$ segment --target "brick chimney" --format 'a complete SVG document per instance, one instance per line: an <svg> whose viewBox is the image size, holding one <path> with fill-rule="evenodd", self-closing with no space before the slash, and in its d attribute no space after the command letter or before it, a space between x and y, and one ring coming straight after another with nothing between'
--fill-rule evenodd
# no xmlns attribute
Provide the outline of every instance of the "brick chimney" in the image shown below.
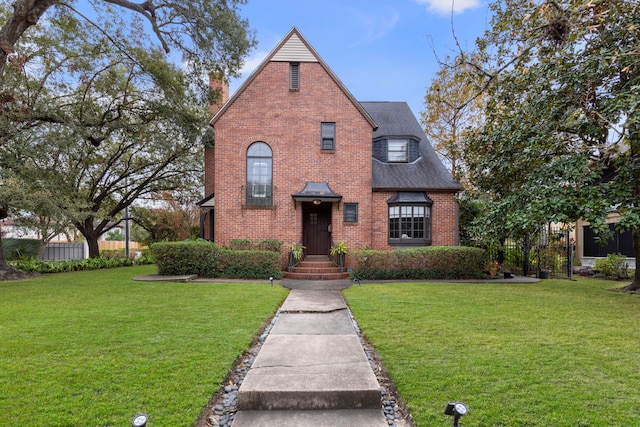
<svg viewBox="0 0 640 427"><path fill-rule="evenodd" d="M227 80L222 73L218 72L214 72L209 75L209 84L211 88L216 94L216 98L217 102L211 104L209 107L211 113L215 114L229 98L229 86Z"/></svg>

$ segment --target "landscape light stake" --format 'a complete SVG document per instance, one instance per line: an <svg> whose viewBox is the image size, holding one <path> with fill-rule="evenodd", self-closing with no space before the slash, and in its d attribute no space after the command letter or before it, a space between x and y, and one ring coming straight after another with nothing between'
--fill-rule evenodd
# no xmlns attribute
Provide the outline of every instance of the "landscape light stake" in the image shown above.
<svg viewBox="0 0 640 427"><path fill-rule="evenodd" d="M138 414L133 418L132 423L132 427L145 427L147 423L148 419L147 415L145 414Z"/></svg>
<svg viewBox="0 0 640 427"><path fill-rule="evenodd" d="M446 405L444 410L444 414L447 415L453 416L453 427L459 427L459 421L461 417L467 414L468 410L465 404L461 402L451 402Z"/></svg>

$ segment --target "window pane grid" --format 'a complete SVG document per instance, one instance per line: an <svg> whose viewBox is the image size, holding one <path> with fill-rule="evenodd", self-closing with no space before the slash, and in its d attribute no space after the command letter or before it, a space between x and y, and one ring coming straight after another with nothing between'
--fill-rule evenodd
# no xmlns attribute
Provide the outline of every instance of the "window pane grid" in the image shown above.
<svg viewBox="0 0 640 427"><path fill-rule="evenodd" d="M408 140L388 140L387 142L388 162L408 162Z"/></svg>
<svg viewBox="0 0 640 427"><path fill-rule="evenodd" d="M335 149L335 123L321 123L321 150L331 150Z"/></svg>
<svg viewBox="0 0 640 427"><path fill-rule="evenodd" d="M358 220L358 204L356 203L345 203L344 206L344 222L357 222Z"/></svg>
<svg viewBox="0 0 640 427"><path fill-rule="evenodd" d="M250 206L272 206L272 153L270 148L266 143L258 142L251 145L247 151L247 172L246 203Z"/></svg>
<svg viewBox="0 0 640 427"><path fill-rule="evenodd" d="M431 237L430 209L431 207L421 206L402 205L404 206L389 206L389 239L425 239L429 240Z"/></svg>

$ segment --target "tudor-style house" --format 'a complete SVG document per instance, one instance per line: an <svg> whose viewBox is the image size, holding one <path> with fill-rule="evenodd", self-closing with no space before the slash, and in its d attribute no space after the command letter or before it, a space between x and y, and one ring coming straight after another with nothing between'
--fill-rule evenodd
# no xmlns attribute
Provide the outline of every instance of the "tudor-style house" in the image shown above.
<svg viewBox="0 0 640 427"><path fill-rule="evenodd" d="M332 242L344 242L349 249L366 248L383 250L430 245L456 245L458 228L455 195L462 187L441 163L408 105L403 102L358 102L297 29L293 28L236 92L216 110L210 124L214 128L215 140L205 151L205 198L199 204L203 210L202 237L225 246L233 239L278 239L288 244L303 243L307 255L329 253ZM220 88L225 95L228 91L223 79Z"/></svg>

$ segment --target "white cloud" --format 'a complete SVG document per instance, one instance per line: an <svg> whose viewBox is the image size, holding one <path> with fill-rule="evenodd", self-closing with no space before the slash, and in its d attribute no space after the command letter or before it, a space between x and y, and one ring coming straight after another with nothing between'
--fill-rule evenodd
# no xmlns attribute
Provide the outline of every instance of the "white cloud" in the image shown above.
<svg viewBox="0 0 640 427"><path fill-rule="evenodd" d="M248 76L251 73L258 67L267 56L271 52L263 51L257 51L252 54L247 58L246 58L242 67L240 70L240 74L244 77Z"/></svg>
<svg viewBox="0 0 640 427"><path fill-rule="evenodd" d="M455 13L461 13L466 10L475 8L480 6L480 0L413 0L417 3L426 5L429 12L440 14L449 14L453 11Z"/></svg>
<svg viewBox="0 0 640 427"><path fill-rule="evenodd" d="M270 52L264 51L257 51L246 58L242 67L239 72L240 76L236 78L230 78L229 85L230 95L234 93L241 85L264 60Z"/></svg>
<svg viewBox="0 0 640 427"><path fill-rule="evenodd" d="M364 12L358 10L352 9L350 14L353 27L358 29L357 33L359 37L349 46L352 47L369 44L384 37L393 30L400 20L400 14L396 11L392 9L385 10L380 13L371 13L371 11Z"/></svg>

